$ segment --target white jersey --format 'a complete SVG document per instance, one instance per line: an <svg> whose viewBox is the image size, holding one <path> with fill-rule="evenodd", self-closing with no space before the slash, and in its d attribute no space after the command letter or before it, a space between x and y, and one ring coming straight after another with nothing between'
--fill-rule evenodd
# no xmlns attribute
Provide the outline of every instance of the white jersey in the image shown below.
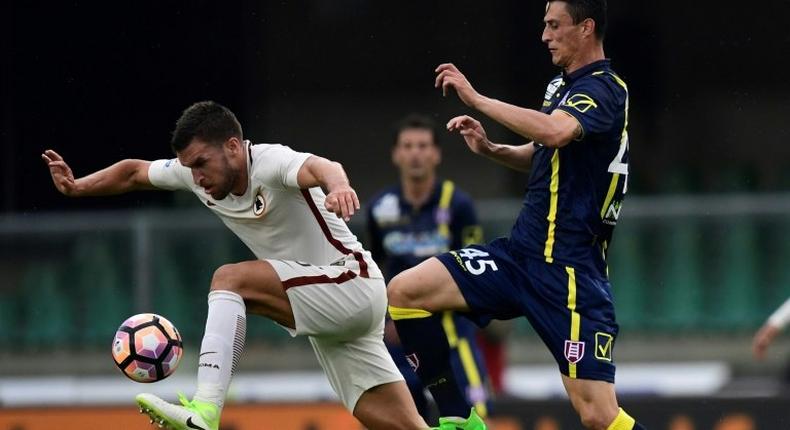
<svg viewBox="0 0 790 430"><path fill-rule="evenodd" d="M249 182L245 193L241 197L230 193L224 199L216 201L194 182L190 169L181 165L177 159L153 161L148 172L150 182L156 187L171 190L190 190L232 230L252 251L260 259L277 259L303 262L318 266L336 265L343 266L362 277L381 278L382 274L368 252L362 246L343 220L327 210L324 205L325 195L320 188L300 189L297 183L297 173L304 162L311 154L298 152L279 144L251 144L245 140L247 147Z"/></svg>

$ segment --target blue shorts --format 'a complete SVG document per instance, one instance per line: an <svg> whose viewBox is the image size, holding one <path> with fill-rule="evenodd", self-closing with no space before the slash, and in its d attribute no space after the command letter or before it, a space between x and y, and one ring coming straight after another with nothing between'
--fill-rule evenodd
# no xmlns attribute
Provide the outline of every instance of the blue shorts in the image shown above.
<svg viewBox="0 0 790 430"><path fill-rule="evenodd" d="M562 373L571 378L598 380L614 382L615 368L613 360L613 348L618 329L608 280L558 263L548 263L541 259L518 256L511 251L509 239L502 238L485 245L478 245L442 254L437 257L447 268L458 286L471 310L466 316L482 327L493 319L508 319L525 316L553 355Z"/></svg>

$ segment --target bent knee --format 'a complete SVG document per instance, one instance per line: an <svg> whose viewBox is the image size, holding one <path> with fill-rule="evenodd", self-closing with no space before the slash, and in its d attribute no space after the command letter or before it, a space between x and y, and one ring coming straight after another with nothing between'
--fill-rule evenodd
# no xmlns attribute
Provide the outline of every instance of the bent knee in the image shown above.
<svg viewBox="0 0 790 430"><path fill-rule="evenodd" d="M392 279L387 286L387 293L389 305L404 308L422 308L423 303L421 303L418 287L414 282L410 280L407 271L399 274Z"/></svg>
<svg viewBox="0 0 790 430"><path fill-rule="evenodd" d="M227 290L239 293L243 288L243 283L244 277L242 273L243 269L242 265L239 262L234 264L225 264L216 269L213 275L210 288L212 291L221 290Z"/></svg>

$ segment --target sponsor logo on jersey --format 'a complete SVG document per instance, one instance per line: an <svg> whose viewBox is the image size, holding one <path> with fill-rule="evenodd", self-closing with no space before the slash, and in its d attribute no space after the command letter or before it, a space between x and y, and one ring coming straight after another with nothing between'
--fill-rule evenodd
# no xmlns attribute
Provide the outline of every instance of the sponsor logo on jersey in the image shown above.
<svg viewBox="0 0 790 430"><path fill-rule="evenodd" d="M599 360L607 361L612 362L612 353L614 337L610 334L601 332L596 332L595 337L595 358Z"/></svg>
<svg viewBox="0 0 790 430"><path fill-rule="evenodd" d="M598 107L594 100L590 96L580 93L578 93L571 96L564 101L563 105L575 109L581 113L585 113L592 108L593 109Z"/></svg>
<svg viewBox="0 0 790 430"><path fill-rule="evenodd" d="M463 261L457 252L453 250L454 251L449 251L449 255L450 254L455 258L456 262L462 270L466 272L467 270L463 262Z"/></svg>
<svg viewBox="0 0 790 430"><path fill-rule="evenodd" d="M416 353L412 353L405 356L406 359L411 368L416 372L419 367L420 362L418 357Z"/></svg>
<svg viewBox="0 0 790 430"><path fill-rule="evenodd" d="M384 226L401 222L401 217L400 204L397 194L389 193L384 195L372 209L372 215L376 222L380 226Z"/></svg>
<svg viewBox="0 0 790 430"><path fill-rule="evenodd" d="M382 243L387 252L393 255L412 255L416 257L430 257L449 250L449 239L441 235L435 230L431 231L411 232L392 231L384 236Z"/></svg>
<svg viewBox="0 0 790 430"><path fill-rule="evenodd" d="M568 362L572 364L576 364L583 358L585 351L585 341L576 341L566 340L564 344L564 355Z"/></svg>
<svg viewBox="0 0 790 430"><path fill-rule="evenodd" d="M610 205L606 212L603 222L608 225L612 225L612 226L616 225L618 220L622 205L622 201L613 201Z"/></svg>
<svg viewBox="0 0 790 430"><path fill-rule="evenodd" d="M173 158L166 161L164 167L167 168L168 168L177 161L177 158Z"/></svg>
<svg viewBox="0 0 790 430"><path fill-rule="evenodd" d="M561 77L557 77L548 84L545 94L544 99L550 101L553 96L562 84L563 82Z"/></svg>
<svg viewBox="0 0 790 430"><path fill-rule="evenodd" d="M266 207L266 201L264 197L259 192L256 196L253 202L253 212L255 216L260 217L264 214Z"/></svg>

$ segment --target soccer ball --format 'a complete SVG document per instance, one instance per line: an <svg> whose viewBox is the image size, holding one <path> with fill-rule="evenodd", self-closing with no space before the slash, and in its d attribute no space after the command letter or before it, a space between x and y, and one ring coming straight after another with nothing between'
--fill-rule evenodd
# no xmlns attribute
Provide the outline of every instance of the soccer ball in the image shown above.
<svg viewBox="0 0 790 430"><path fill-rule="evenodd" d="M145 313L132 316L125 320L117 330L112 345L112 355L115 363L126 376L137 382L147 383L159 381L172 374L176 369L182 356L183 350L181 336L173 324L165 318L159 315L150 313Z"/></svg>

